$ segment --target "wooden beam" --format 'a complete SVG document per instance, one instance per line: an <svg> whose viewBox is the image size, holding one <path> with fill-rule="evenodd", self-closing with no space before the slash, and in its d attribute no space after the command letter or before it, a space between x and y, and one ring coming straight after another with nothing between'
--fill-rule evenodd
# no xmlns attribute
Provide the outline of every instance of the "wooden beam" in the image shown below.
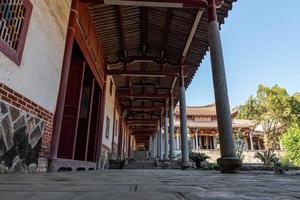
<svg viewBox="0 0 300 200"><path fill-rule="evenodd" d="M142 129L134 129L133 133L134 132L153 132L157 130L156 128L151 128L153 129L149 128L145 129L146 128Z"/></svg>
<svg viewBox="0 0 300 200"><path fill-rule="evenodd" d="M152 71L146 71L142 70L138 71L134 70L115 70L109 69L111 70L107 70L107 75L119 75L125 77L163 77L161 78L168 77L178 77L179 75L179 73L177 72L170 72Z"/></svg>
<svg viewBox="0 0 300 200"><path fill-rule="evenodd" d="M134 123L143 122L156 123L157 124L159 120L160 119L155 120L151 119L126 119L124 120L128 123Z"/></svg>
<svg viewBox="0 0 300 200"><path fill-rule="evenodd" d="M118 97L134 98L150 99L167 99L169 96L169 94L151 95L153 94L141 94L143 95L137 94L118 94Z"/></svg>
<svg viewBox="0 0 300 200"><path fill-rule="evenodd" d="M147 133L139 132L132 132L131 135L138 136L148 136L153 135L153 132L149 133L151 132Z"/></svg>
<svg viewBox="0 0 300 200"><path fill-rule="evenodd" d="M163 109L165 107L161 106L152 106L154 107L150 106L129 106L127 107L123 107L124 110L145 110L147 111L152 110L156 111L157 110L159 111Z"/></svg>
<svg viewBox="0 0 300 200"><path fill-rule="evenodd" d="M180 59L180 65L181 67L184 63L186 58L187 53L189 49L195 34L198 26L202 17L204 10L205 9L201 9L199 10L198 11L198 12L196 16L192 27L188 38L184 49Z"/></svg>
<svg viewBox="0 0 300 200"><path fill-rule="evenodd" d="M80 0L80 2L85 3L90 3L101 4L110 5L129 6L134 6L153 7L158 7L177 8L191 8L196 9L203 8L207 7L207 1L205 0ZM219 1L221 0L217 0L215 1Z"/></svg>
<svg viewBox="0 0 300 200"><path fill-rule="evenodd" d="M162 59L161 57L145 56L131 56L129 57L123 57L119 58L116 60L112 62L110 62L107 64L111 67L109 68L117 68L123 66L124 63L128 64L139 63L153 63L159 65L163 64L167 64L173 67L178 67L178 63L176 63L172 62L167 59Z"/></svg>
<svg viewBox="0 0 300 200"><path fill-rule="evenodd" d="M157 122L153 123L147 122L136 122L134 123L127 123L127 125L132 126L130 125L135 126L152 126L155 127L153 126L157 127Z"/></svg>

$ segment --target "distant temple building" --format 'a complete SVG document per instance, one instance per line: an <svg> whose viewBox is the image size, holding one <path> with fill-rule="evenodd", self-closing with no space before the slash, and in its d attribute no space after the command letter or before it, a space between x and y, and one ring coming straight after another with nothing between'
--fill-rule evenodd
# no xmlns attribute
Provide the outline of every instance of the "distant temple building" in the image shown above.
<svg viewBox="0 0 300 200"><path fill-rule="evenodd" d="M204 106L187 106L187 118L188 134L190 142L190 147L194 151L217 150L219 149L219 137L217 120L215 104ZM232 121L232 125L235 135L236 135L239 131L243 140L245 151L250 150L264 150L263 137L263 132L257 129L253 132L253 123L249 120L245 120L235 119L235 118L239 110L235 109L231 111ZM180 130L180 114L178 105L175 109L175 149L179 151L181 149ZM207 151L209 155L212 152Z"/></svg>

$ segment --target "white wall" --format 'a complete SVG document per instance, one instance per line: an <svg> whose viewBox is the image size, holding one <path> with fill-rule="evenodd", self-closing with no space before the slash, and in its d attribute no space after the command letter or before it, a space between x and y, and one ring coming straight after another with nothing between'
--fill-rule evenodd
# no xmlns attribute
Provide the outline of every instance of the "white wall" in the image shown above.
<svg viewBox="0 0 300 200"><path fill-rule="evenodd" d="M118 144L118 140L120 132L120 120L118 111L116 109L115 117L115 121L117 118L117 122L118 124L114 126L118 129L114 131L117 131L117 135L114 135L114 141L117 145Z"/></svg>
<svg viewBox="0 0 300 200"><path fill-rule="evenodd" d="M71 0L31 0L33 8L22 59L20 67L18 66L0 52L0 82L5 84L9 87L43 107L52 112L55 110L61 72L62 62L65 43L66 33Z"/></svg>
<svg viewBox="0 0 300 200"><path fill-rule="evenodd" d="M111 148L112 140L113 128L114 122L113 124L114 118L114 113L115 95L115 84L113 84L112 95L110 93L110 82L112 79L112 77L111 76L107 76L106 91L105 104L104 117L103 130L102 139L102 143L108 147ZM107 138L105 137L106 131L106 124L107 116L109 117L110 121L109 134L109 138Z"/></svg>

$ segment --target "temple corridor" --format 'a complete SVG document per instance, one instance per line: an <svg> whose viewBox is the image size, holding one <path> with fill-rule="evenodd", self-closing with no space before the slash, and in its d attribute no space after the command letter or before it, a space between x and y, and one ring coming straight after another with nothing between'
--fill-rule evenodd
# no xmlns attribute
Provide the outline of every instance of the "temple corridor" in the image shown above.
<svg viewBox="0 0 300 200"><path fill-rule="evenodd" d="M250 173L245 174L241 173L233 176L229 174L222 174L214 172L208 172L192 170L158 170L136 170L132 170L110 170L98 171L66 172L39 174L9 174L0 176L0 186L1 200L13 200L24 199L28 200L35 199L51 200L60 199L70 199L74 200L89 199L94 200L111 199L134 200L132 199L155 200L176 199L181 200L206 199L270 199L274 200L285 199L299 199L300 193L300 176L279 176L274 179L274 174Z"/></svg>

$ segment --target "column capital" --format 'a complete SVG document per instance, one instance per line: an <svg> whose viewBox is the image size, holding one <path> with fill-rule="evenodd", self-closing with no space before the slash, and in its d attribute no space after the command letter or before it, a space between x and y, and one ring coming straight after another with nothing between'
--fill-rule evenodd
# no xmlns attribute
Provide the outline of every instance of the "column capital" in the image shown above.
<svg viewBox="0 0 300 200"><path fill-rule="evenodd" d="M214 6L218 8L220 8L222 5L224 1L225 0L207 0L208 8L210 6Z"/></svg>
<svg viewBox="0 0 300 200"><path fill-rule="evenodd" d="M217 21L217 14L216 9L221 7L223 3L223 0L208 0L208 5L207 9L208 15L208 20L209 22L213 21Z"/></svg>

